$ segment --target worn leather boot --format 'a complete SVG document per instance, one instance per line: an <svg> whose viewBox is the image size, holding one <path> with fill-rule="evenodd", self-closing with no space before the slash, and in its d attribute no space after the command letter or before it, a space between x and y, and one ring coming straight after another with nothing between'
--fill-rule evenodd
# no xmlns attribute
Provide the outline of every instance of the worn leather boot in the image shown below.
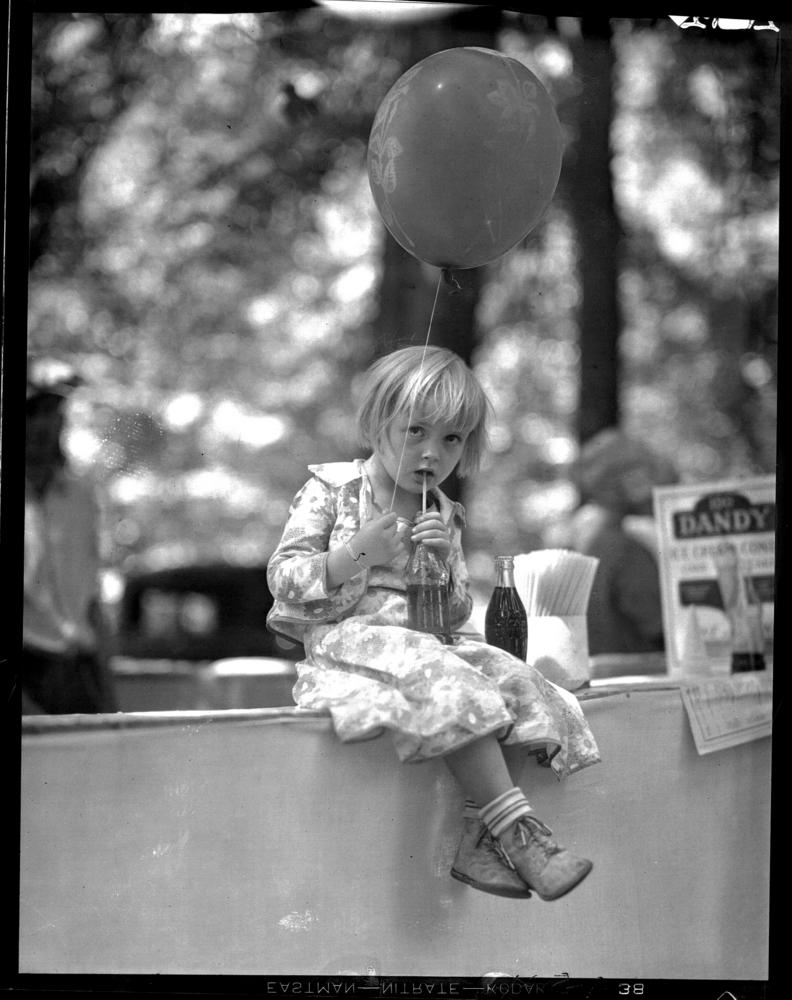
<svg viewBox="0 0 792 1000"><path fill-rule="evenodd" d="M530 814L520 818L498 838L501 847L521 877L545 901L558 899L578 885L589 873L593 866L591 861L575 855L555 842L550 829L536 817Z"/></svg>
<svg viewBox="0 0 792 1000"><path fill-rule="evenodd" d="M472 817L465 817L462 838L450 874L456 879L478 890L496 895L517 898L530 898L532 894L522 878L518 875L498 844L492 837L487 828L481 821Z"/></svg>

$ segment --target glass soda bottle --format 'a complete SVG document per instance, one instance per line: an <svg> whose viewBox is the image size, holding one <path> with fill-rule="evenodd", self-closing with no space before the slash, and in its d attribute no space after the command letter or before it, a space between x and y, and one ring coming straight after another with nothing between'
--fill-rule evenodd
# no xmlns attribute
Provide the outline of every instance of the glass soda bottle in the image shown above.
<svg viewBox="0 0 792 1000"><path fill-rule="evenodd" d="M740 589L741 598L738 604L738 612L731 615L732 633L732 642L731 673L739 673L766 669L764 654L764 641L761 611L761 606L750 577L746 576L743 580L744 588Z"/></svg>
<svg viewBox="0 0 792 1000"><path fill-rule="evenodd" d="M502 649L525 661L527 649L527 617L525 609L514 583L514 561L512 556L497 556L495 560L496 572L496 583L485 614L485 638L487 643Z"/></svg>
<svg viewBox="0 0 792 1000"><path fill-rule="evenodd" d="M764 640L760 602L751 577L743 574L735 545L727 545L716 557L715 566L724 610L730 622L732 651L731 662L731 673L737 673L766 669L764 654Z"/></svg>
<svg viewBox="0 0 792 1000"><path fill-rule="evenodd" d="M405 580L408 608L408 628L436 635L445 643L451 643L451 633L448 592L449 584L449 571L445 564L432 549L420 542L413 546L405 571Z"/></svg>

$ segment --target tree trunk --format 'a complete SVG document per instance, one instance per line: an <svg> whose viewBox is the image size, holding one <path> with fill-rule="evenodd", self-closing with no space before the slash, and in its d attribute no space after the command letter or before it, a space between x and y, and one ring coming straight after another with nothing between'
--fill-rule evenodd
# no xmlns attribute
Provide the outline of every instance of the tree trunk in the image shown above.
<svg viewBox="0 0 792 1000"><path fill-rule="evenodd" d="M566 190L579 242L581 297L579 316L581 370L578 415L578 436L582 443L605 427L618 424L620 416L619 401L619 363L618 340L621 329L621 316L618 298L618 260L620 229L614 205L610 168L611 164L610 131L612 115L612 87L613 59L610 24L608 18L580 18L581 37L572 44L580 88L577 110L577 138L569 157Z"/></svg>

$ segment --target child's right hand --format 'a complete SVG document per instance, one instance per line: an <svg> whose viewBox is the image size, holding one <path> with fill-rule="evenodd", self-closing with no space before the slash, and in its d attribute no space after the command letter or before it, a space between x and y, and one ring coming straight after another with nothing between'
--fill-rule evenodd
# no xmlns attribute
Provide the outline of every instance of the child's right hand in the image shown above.
<svg viewBox="0 0 792 1000"><path fill-rule="evenodd" d="M398 517L395 513L391 512L367 522L351 540L349 544L356 554L362 557L360 562L367 567L387 564L403 550L403 543L397 528Z"/></svg>

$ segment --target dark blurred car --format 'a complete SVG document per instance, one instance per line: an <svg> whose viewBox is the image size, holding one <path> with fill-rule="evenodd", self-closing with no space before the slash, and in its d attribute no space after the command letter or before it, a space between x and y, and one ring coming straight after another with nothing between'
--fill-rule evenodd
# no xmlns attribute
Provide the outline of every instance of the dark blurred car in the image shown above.
<svg viewBox="0 0 792 1000"><path fill-rule="evenodd" d="M266 616L273 600L266 581L266 564L251 567L214 563L133 572L126 576L122 595L112 614L116 641L111 663L119 711L144 712L261 708L293 706L292 690L296 680L295 662L303 657L303 646L266 630Z"/></svg>
<svg viewBox="0 0 792 1000"><path fill-rule="evenodd" d="M117 656L149 660L213 661L231 657L271 657L280 659L299 660L304 656L301 645L266 630L266 614L274 602L266 581L266 564L254 566L238 566L225 564L196 564L172 568L135 572L126 578L117 618Z"/></svg>

